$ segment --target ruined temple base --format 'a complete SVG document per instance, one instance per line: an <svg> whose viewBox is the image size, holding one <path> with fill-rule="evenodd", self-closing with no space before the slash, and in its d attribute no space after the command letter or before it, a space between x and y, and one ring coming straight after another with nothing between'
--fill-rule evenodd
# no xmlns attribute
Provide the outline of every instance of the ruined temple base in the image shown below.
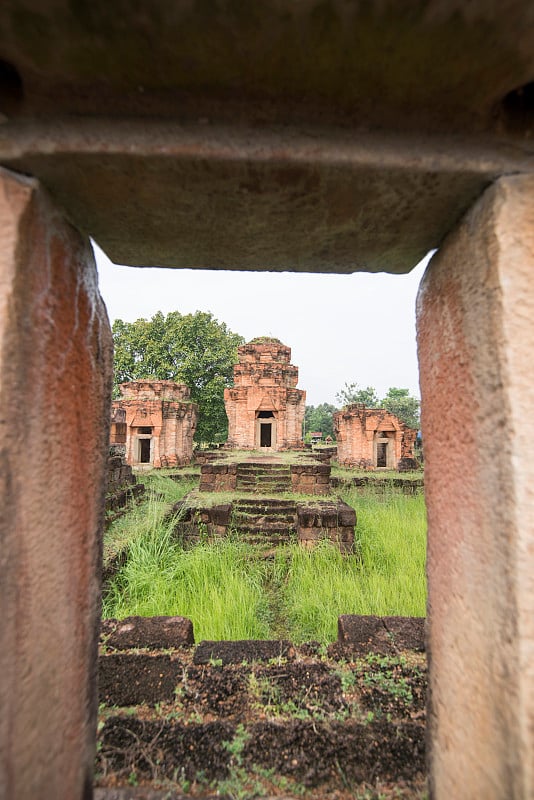
<svg viewBox="0 0 534 800"><path fill-rule="evenodd" d="M338 498L328 500L304 499L300 501L263 496L248 497L234 493L223 502L209 506L202 503L202 493L192 492L174 506L173 510L180 518L175 530L185 543L194 544L206 538L212 539L235 535L251 544L268 547L299 542L303 546L312 547L325 539L337 545L342 553L351 554L354 550L354 527L356 523L356 514L353 508Z"/></svg>
<svg viewBox="0 0 534 800"><path fill-rule="evenodd" d="M223 455L202 464L199 491L190 493L173 508L181 516L176 531L187 542L194 543L205 537L223 537L232 532L252 544L270 546L295 542L311 548L324 539L335 543L343 553L353 553L356 512L337 496L331 494L330 465L303 454L267 455L255 452L231 457Z"/></svg>
<svg viewBox="0 0 534 800"><path fill-rule="evenodd" d="M206 492L239 491L264 493L297 493L315 495L327 495L331 493L330 480L330 464L320 463L318 459L306 452L295 451L267 454L263 451L249 451L219 452L216 457L207 459L201 466L200 491Z"/></svg>

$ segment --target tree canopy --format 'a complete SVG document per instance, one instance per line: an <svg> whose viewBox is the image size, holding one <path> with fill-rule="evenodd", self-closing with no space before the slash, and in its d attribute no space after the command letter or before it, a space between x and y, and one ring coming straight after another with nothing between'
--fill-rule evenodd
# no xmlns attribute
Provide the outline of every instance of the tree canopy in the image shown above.
<svg viewBox="0 0 534 800"><path fill-rule="evenodd" d="M357 383L350 383L346 382L341 391L336 394L336 398L343 407L355 403L363 403L368 408L385 408L395 415L409 426L415 429L419 429L419 415L420 403L418 399L410 395L407 388L390 387L384 398L379 399L374 387L359 388Z"/></svg>
<svg viewBox="0 0 534 800"><path fill-rule="evenodd" d="M418 429L420 424L419 415L420 403L418 399L410 395L408 389L404 388L390 387L386 395L381 402L381 406L387 409L394 414L411 428Z"/></svg>
<svg viewBox="0 0 534 800"><path fill-rule="evenodd" d="M380 402L374 388L369 386L365 388L360 388L356 382L350 383L346 382L344 386L336 395L336 399L343 407L355 403L362 403L369 408L374 408L379 406Z"/></svg>
<svg viewBox="0 0 534 800"><path fill-rule="evenodd" d="M324 438L329 435L334 438L333 425L333 414L336 410L336 407L328 403L324 403L317 406L306 406L305 413L305 418L304 425L306 434L316 431L321 431Z"/></svg>
<svg viewBox="0 0 534 800"><path fill-rule="evenodd" d="M195 437L195 441L221 442L227 439L227 420L224 404L224 388L233 384L233 367L237 360L237 347L244 342L244 338L228 329L225 323L218 322L211 313L197 311L193 314L183 315L176 311L165 315L158 311L150 320L139 319L131 323L117 319L112 327L115 350L114 369L115 396L119 396L118 387L121 382L147 379L168 380L186 384L190 388L192 400L199 404L199 417Z"/></svg>

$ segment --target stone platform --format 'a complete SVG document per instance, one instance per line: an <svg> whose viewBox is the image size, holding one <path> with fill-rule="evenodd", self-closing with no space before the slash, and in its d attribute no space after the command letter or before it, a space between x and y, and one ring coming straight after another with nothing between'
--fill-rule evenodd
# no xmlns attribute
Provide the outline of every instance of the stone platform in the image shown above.
<svg viewBox="0 0 534 800"><path fill-rule="evenodd" d="M210 492L237 491L264 493L271 490L276 493L289 492L316 495L326 495L330 493L330 466L307 454L296 452L284 456L268 455L255 452L238 458L233 454L226 455L222 454L217 459L206 461L201 467L200 491Z"/></svg>
<svg viewBox="0 0 534 800"><path fill-rule="evenodd" d="M336 543L343 553L353 552L356 517L355 510L330 491L330 464L321 463L308 455L297 452L283 455L249 453L242 456L220 454L220 458L202 463L199 491L190 493L172 509L180 516L176 531L189 542L196 542L204 536L215 537L225 536L232 531L252 544L271 546L297 541L306 546L312 546L323 539Z"/></svg>

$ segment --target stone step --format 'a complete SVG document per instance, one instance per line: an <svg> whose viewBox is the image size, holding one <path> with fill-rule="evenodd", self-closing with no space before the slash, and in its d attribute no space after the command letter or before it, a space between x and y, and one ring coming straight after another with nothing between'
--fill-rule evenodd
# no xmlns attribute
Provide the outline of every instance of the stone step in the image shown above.
<svg viewBox="0 0 534 800"><path fill-rule="evenodd" d="M289 491L289 487L285 486L272 486L268 487L262 486L249 486L237 485L236 490L244 492L246 491L250 494L263 494L267 490L273 494L283 494Z"/></svg>
<svg viewBox="0 0 534 800"><path fill-rule="evenodd" d="M259 489L264 488L266 493L270 492L275 489L279 487L285 490L291 488L291 483L282 481L278 479L275 481L256 481L255 486Z"/></svg>
<svg viewBox="0 0 534 800"><path fill-rule="evenodd" d="M275 473L263 475L260 475L252 473L247 473L243 474L237 474L236 480L241 481L259 482L268 483L276 481L285 482L283 483L291 482L291 477L282 473Z"/></svg>
<svg viewBox="0 0 534 800"><path fill-rule="evenodd" d="M258 516L279 517L285 515L296 519L297 511L295 507L287 506L266 506L262 504L254 505L241 506L233 505L233 512L234 516L242 516L246 517L253 516Z"/></svg>
<svg viewBox="0 0 534 800"><path fill-rule="evenodd" d="M234 514L254 514L264 516L283 514L289 514L294 515L298 512L295 504L288 500L288 505L283 504L283 500L279 506L275 504L275 498L272 502L266 503L259 501L248 503L236 502L233 506Z"/></svg>
<svg viewBox="0 0 534 800"><path fill-rule="evenodd" d="M282 475L291 475L291 472L288 470L256 470L240 470L238 467L236 475L257 475L258 477L267 478L271 476Z"/></svg>
<svg viewBox="0 0 534 800"><path fill-rule="evenodd" d="M233 524L248 524L256 521L259 524L263 524L264 521L283 522L290 524L296 525L297 519L296 513L288 512L284 510L269 512L271 513L259 512L252 511L233 513Z"/></svg>
<svg viewBox="0 0 534 800"><path fill-rule="evenodd" d="M257 472L245 472L237 471L236 475L238 478L242 478L262 480L286 479L290 479L290 472L267 472L263 473Z"/></svg>
<svg viewBox="0 0 534 800"><path fill-rule="evenodd" d="M291 530L296 532L297 526L290 522L272 522L267 521L263 522L250 522L241 524L236 522L235 527L237 533L245 535L251 533L272 533L281 534Z"/></svg>
<svg viewBox="0 0 534 800"><path fill-rule="evenodd" d="M253 473L236 473L238 480L246 480L265 481L265 482L277 480L284 481L290 481L291 477L289 473L267 473L263 474Z"/></svg>
<svg viewBox="0 0 534 800"><path fill-rule="evenodd" d="M255 498L239 498L234 504L234 509L259 508L263 509L280 508L296 510L296 502L290 499L265 497Z"/></svg>
<svg viewBox="0 0 534 800"><path fill-rule="evenodd" d="M269 471L247 470L242 470L238 468L236 472L237 476L256 476L260 477L279 476L288 476L291 474L289 470L277 471Z"/></svg>
<svg viewBox="0 0 534 800"><path fill-rule="evenodd" d="M247 461L238 463L238 468L247 469L251 468L258 469L268 470L279 469L290 469L290 465L286 463L279 462L257 461Z"/></svg>
<svg viewBox="0 0 534 800"><path fill-rule="evenodd" d="M291 466L284 464L264 464L244 463L236 465L238 470L253 470L262 472L277 471L289 471Z"/></svg>
<svg viewBox="0 0 534 800"><path fill-rule="evenodd" d="M242 534L242 539L249 545L264 548L277 548L282 545L287 545L297 541L296 534L290 532L286 535L272 535L269 533L261 532L259 533L252 533Z"/></svg>
<svg viewBox="0 0 534 800"><path fill-rule="evenodd" d="M243 484L238 482L236 485L236 490L246 491L252 494L259 494L267 492L274 494L282 494L290 491L291 487L284 484L272 484L268 486L264 484Z"/></svg>
<svg viewBox="0 0 534 800"><path fill-rule="evenodd" d="M240 535L247 536L251 534L255 534L266 533L270 534L277 533L283 534L291 530L296 531L296 526L286 523L266 522L254 524L240 524L236 521L235 528Z"/></svg>
<svg viewBox="0 0 534 800"><path fill-rule="evenodd" d="M237 484L248 485L258 485L271 486L276 484L287 485L291 485L291 481L290 481L278 476L273 476L268 478L244 477L239 476L235 479Z"/></svg>

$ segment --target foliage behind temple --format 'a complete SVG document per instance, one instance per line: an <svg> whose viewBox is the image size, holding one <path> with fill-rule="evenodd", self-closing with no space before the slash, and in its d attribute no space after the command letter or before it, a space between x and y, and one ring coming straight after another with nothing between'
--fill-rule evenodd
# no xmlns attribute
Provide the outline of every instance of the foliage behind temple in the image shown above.
<svg viewBox="0 0 534 800"><path fill-rule="evenodd" d="M191 389L191 399L199 405L199 417L195 440L201 442L224 442L227 435L227 420L224 405L224 388L233 384L233 365L237 362L237 347L244 342L243 337L229 330L225 323L220 323L211 313L197 311L193 314L182 315L177 310L165 315L158 311L150 320L140 319L130 323L117 319L112 326L115 351L114 370L114 395L119 396L119 383L145 379L170 380L186 384Z"/></svg>

